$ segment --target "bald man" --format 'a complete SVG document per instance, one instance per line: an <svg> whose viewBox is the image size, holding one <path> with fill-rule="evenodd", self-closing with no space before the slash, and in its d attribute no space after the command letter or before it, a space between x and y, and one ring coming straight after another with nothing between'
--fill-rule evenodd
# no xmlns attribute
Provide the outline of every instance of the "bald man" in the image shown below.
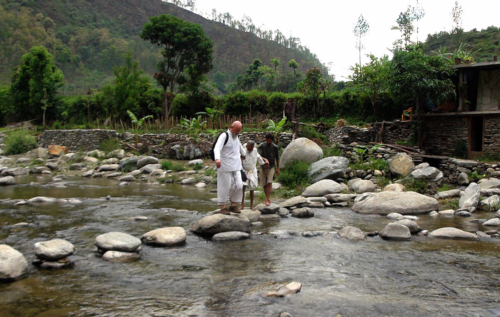
<svg viewBox="0 0 500 317"><path fill-rule="evenodd" d="M240 121L235 121L228 130L220 135L214 148L214 156L217 168L217 189L218 203L221 209L220 214L229 214L230 212L239 213L240 211L236 204L241 204L242 198L242 185L241 172L242 168L241 159L245 159L245 151L240 141L238 136L242 129L242 125ZM229 198L231 205L229 209L226 208L227 199Z"/></svg>

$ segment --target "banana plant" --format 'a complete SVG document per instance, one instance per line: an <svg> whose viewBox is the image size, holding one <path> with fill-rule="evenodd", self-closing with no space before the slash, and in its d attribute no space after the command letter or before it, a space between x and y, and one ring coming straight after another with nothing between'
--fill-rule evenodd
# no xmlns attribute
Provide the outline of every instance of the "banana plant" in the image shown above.
<svg viewBox="0 0 500 317"><path fill-rule="evenodd" d="M146 116L138 120L136 116L129 110L127 110L127 112L134 126L134 128L136 136L136 147L138 143L138 136L140 127L141 127L146 119L153 118L153 116L151 115Z"/></svg>
<svg viewBox="0 0 500 317"><path fill-rule="evenodd" d="M265 130L274 132L275 136L276 143L279 143L278 134L282 129L286 121L286 117L283 117L280 122L276 125L274 121L270 119L269 118L269 123L267 129Z"/></svg>

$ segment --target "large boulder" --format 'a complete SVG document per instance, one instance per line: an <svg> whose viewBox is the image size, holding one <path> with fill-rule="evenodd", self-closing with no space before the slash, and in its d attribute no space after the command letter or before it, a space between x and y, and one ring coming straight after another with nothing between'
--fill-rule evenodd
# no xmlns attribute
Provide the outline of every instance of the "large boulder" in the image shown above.
<svg viewBox="0 0 500 317"><path fill-rule="evenodd" d="M334 180L345 177L349 162L348 158L335 156L336 157L328 157L316 162L312 164L310 169L308 173L310 177L312 177L311 183L315 183L321 180L325 179L329 179Z"/></svg>
<svg viewBox="0 0 500 317"><path fill-rule="evenodd" d="M34 247L35 249L35 254L39 259L51 261L56 261L64 258L74 253L75 249L73 245L69 242L65 240L61 239L54 239L49 241L39 242L35 243Z"/></svg>
<svg viewBox="0 0 500 317"><path fill-rule="evenodd" d="M113 250L111 251L134 252L141 246L141 240L135 237L125 233L117 232L111 232L97 236L94 244L100 249L106 251Z"/></svg>
<svg viewBox="0 0 500 317"><path fill-rule="evenodd" d="M166 228L157 229L144 234L141 238L142 242L146 244L156 245L161 246L174 246L184 244L186 240L186 233L183 227L168 227Z"/></svg>
<svg viewBox="0 0 500 317"><path fill-rule="evenodd" d="M4 177L0 178L0 186L16 185L16 181L14 177L12 176L6 176L8 177Z"/></svg>
<svg viewBox="0 0 500 317"><path fill-rule="evenodd" d="M380 237L387 240L397 240L401 241L410 240L411 238L411 234L410 230L407 226L400 224L394 223L390 223L379 233Z"/></svg>
<svg viewBox="0 0 500 317"><path fill-rule="evenodd" d="M372 181L368 180L361 180L359 181L354 183L351 188L352 188L352 190L358 194L361 194L370 192L374 192L376 188L376 186Z"/></svg>
<svg viewBox="0 0 500 317"><path fill-rule="evenodd" d="M291 142L285 149L281 157L280 162L280 168L284 168L287 165L295 161L302 161L306 162L311 163L315 162L323 158L323 151L319 145L312 141L306 138L298 138Z"/></svg>
<svg viewBox="0 0 500 317"><path fill-rule="evenodd" d="M471 240L478 240L478 236L475 234L464 231L456 228L450 227L444 227L446 228L441 228L433 231L428 234L429 237L445 239L450 239Z"/></svg>
<svg viewBox="0 0 500 317"><path fill-rule="evenodd" d="M430 167L428 163L425 163L418 165L413 172L411 172L410 176L415 179L420 180L424 180L430 182L440 183L442 181L443 177L443 173L439 170L436 168L431 166Z"/></svg>
<svg viewBox="0 0 500 317"><path fill-rule="evenodd" d="M49 145L48 148L48 153L51 155L56 156L60 156L68 153L69 152L67 148L65 146L55 145Z"/></svg>
<svg viewBox="0 0 500 317"><path fill-rule="evenodd" d="M344 226L339 232L338 230L338 235L342 238L344 238L350 240L362 240L366 239L366 234L360 229L355 227L349 226Z"/></svg>
<svg viewBox="0 0 500 317"><path fill-rule="evenodd" d="M150 156L146 156L148 157L141 158L138 160L137 165L138 168L142 168L143 167L150 164L158 164L159 160L157 158Z"/></svg>
<svg viewBox="0 0 500 317"><path fill-rule="evenodd" d="M481 187L477 184L475 183L471 183L463 193L460 199L459 204L459 210L466 210L470 212L474 212L476 209L478 205L480 196Z"/></svg>
<svg viewBox="0 0 500 317"><path fill-rule="evenodd" d="M378 193L369 193L358 196L355 200L352 210L362 214L374 214L387 215L391 213L399 213L403 215L418 214L428 213L434 210L438 210L438 201L433 198L425 196L415 192L404 192L385 191Z"/></svg>
<svg viewBox="0 0 500 317"><path fill-rule="evenodd" d="M306 188L302 194L303 197L311 197L326 196L324 195L339 193L347 189L347 186L343 184L340 184L332 180L322 180Z"/></svg>
<svg viewBox="0 0 500 317"><path fill-rule="evenodd" d="M489 178L487 179L481 179L478 183L481 189L482 190L487 189L500 188L500 180L496 178Z"/></svg>
<svg viewBox="0 0 500 317"><path fill-rule="evenodd" d="M132 166L134 170L136 168L137 168L139 158L135 156L134 157L126 158L127 159L122 159L119 164L119 170L122 170L129 169L129 171Z"/></svg>
<svg viewBox="0 0 500 317"><path fill-rule="evenodd" d="M390 172L394 175L406 177L407 176L412 172L415 166L413 160L407 154L403 153L397 153L389 162L389 168Z"/></svg>
<svg viewBox="0 0 500 317"><path fill-rule="evenodd" d="M191 227L191 231L197 234L204 235L212 235L223 232L228 232L235 231L251 233L251 224L248 218L244 217L232 216L220 214L210 215L199 220Z"/></svg>
<svg viewBox="0 0 500 317"><path fill-rule="evenodd" d="M22 278L26 274L28 265L26 260L23 255L18 251L7 245L1 243L0 248L0 281L13 281Z"/></svg>

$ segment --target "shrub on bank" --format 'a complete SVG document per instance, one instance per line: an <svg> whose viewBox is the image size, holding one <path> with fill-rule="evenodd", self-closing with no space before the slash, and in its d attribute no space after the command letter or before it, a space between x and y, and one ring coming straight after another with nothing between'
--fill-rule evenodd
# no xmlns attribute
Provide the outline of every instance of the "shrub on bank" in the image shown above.
<svg viewBox="0 0 500 317"><path fill-rule="evenodd" d="M19 130L11 133L5 138L5 145L4 150L5 154L10 155L22 154L27 152L35 148L37 144L35 137L31 135L25 130Z"/></svg>
<svg viewBox="0 0 500 317"><path fill-rule="evenodd" d="M288 165L283 169L278 177L278 181L284 186L288 188L295 188L299 186L303 186L308 184L311 179L308 174L310 164L306 162L295 161Z"/></svg>

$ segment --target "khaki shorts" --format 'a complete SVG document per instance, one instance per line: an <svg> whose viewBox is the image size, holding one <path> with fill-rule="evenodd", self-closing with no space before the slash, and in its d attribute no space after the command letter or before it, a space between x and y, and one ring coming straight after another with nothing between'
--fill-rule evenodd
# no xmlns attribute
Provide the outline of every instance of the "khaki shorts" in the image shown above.
<svg viewBox="0 0 500 317"><path fill-rule="evenodd" d="M275 173L275 168L271 168L269 169L265 168L261 168L260 182L260 186L263 187L264 187L268 184L272 184L274 175Z"/></svg>

